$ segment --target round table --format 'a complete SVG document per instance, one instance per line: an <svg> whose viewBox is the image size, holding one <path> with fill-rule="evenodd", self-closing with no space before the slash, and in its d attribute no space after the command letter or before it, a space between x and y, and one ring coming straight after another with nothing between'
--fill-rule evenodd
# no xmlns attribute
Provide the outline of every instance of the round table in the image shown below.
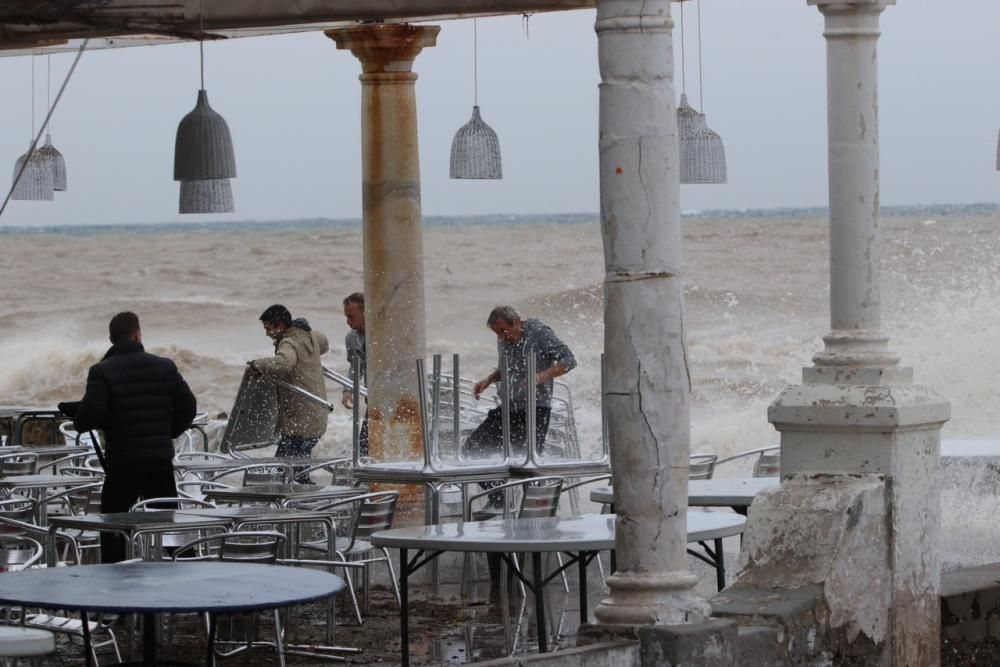
<svg viewBox="0 0 1000 667"><path fill-rule="evenodd" d="M144 615L143 665L156 664L155 615L162 613L219 613L256 611L290 606L322 599L344 589L344 581L338 576L321 571L283 566L217 561L213 562L141 562L38 569L4 574L0 591L0 603L81 612L83 624L87 666L92 664L87 612L97 612ZM211 665L214 622L209 634L208 657Z"/></svg>

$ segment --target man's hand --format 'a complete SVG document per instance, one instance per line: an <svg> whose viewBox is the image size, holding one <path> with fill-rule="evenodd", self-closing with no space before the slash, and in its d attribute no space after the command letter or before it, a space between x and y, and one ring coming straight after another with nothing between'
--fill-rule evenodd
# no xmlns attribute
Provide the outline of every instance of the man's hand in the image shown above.
<svg viewBox="0 0 1000 667"><path fill-rule="evenodd" d="M257 377L261 376L261 372L255 366L253 361L247 363L253 377Z"/></svg>
<svg viewBox="0 0 1000 667"><path fill-rule="evenodd" d="M353 409L353 396L351 392L346 392L342 392L341 404L344 408L349 409Z"/></svg>
<svg viewBox="0 0 1000 667"><path fill-rule="evenodd" d="M473 390L474 399L478 400L483 392L492 384L492 379L488 377L481 380L474 385Z"/></svg>

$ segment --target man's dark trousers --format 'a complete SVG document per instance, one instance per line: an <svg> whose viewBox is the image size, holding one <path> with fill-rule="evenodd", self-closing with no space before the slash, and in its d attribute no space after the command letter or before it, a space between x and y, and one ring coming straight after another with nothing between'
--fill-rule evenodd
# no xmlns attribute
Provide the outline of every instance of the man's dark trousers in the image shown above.
<svg viewBox="0 0 1000 667"><path fill-rule="evenodd" d="M142 499L147 499L177 496L173 465L170 461L160 465L148 465L133 468L126 465L120 465L106 472L101 501L101 513L128 512L135 503ZM110 563L119 562L131 557L127 552L127 543L122 536L111 533L101 532L101 563Z"/></svg>

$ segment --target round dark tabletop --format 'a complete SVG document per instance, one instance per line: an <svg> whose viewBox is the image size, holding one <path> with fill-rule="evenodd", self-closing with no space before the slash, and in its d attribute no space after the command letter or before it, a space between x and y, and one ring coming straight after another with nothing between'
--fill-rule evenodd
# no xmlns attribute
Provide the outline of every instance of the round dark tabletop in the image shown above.
<svg viewBox="0 0 1000 667"><path fill-rule="evenodd" d="M341 577L325 572L302 568L232 562L136 562L37 569L3 574L3 584L0 588L0 603L91 612L156 614L182 612L231 612L269 609L318 600L342 590L345 584Z"/></svg>

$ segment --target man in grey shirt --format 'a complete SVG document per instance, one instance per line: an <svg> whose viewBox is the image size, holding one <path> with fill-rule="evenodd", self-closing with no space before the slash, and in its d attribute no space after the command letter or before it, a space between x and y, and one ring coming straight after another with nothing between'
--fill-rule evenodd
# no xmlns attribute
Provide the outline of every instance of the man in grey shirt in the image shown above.
<svg viewBox="0 0 1000 667"><path fill-rule="evenodd" d="M349 330L345 338L345 343L350 379L354 381L353 371L355 358L358 362L358 371L361 386L366 386L366 356L364 298L363 293L356 292L351 294L343 300L344 313ZM364 421L361 426L359 437L359 452L361 456L368 456L368 426L367 411L365 411ZM347 409L353 409L353 390L345 388L342 394L341 403Z"/></svg>
<svg viewBox="0 0 1000 667"><path fill-rule="evenodd" d="M549 424L553 380L575 368L576 360L568 346L559 339L551 328L539 320L531 318L523 320L511 306L498 306L488 315L487 326L496 334L498 341L498 367L507 364L509 387L500 387L500 391L508 391L510 402L510 440L513 448L524 449L527 437L527 394L528 390L527 361L529 355L536 355L536 376L532 380L536 386L536 439L538 450L542 451ZM465 454L472 458L489 456L502 450L503 437L501 408L495 408L489 412L484 420L465 441ZM500 380L499 367L474 385L474 395L477 399L486 388Z"/></svg>

